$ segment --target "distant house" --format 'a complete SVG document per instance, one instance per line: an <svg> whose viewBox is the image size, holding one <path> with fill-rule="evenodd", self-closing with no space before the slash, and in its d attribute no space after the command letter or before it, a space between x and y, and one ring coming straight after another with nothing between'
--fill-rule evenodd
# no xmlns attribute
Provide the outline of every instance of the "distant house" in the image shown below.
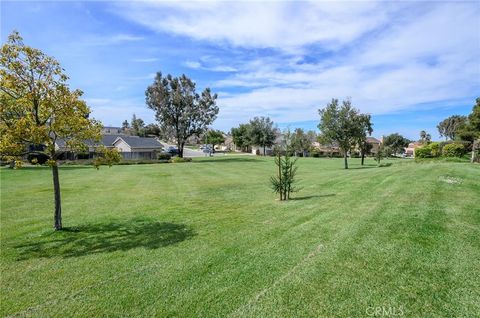
<svg viewBox="0 0 480 318"><path fill-rule="evenodd" d="M102 135L122 135L126 134L123 128L119 127L111 127L105 126L107 127L103 127L102 131Z"/></svg>
<svg viewBox="0 0 480 318"><path fill-rule="evenodd" d="M56 150L63 153L60 159L76 160L77 159L90 159L95 158L96 154L95 149L96 146L103 146L107 148L116 148L121 155L123 159L156 159L158 152L162 151L163 145L155 138L131 136L120 134L104 134L98 144L94 144L93 142L89 141L86 142L89 150L84 153L76 153L69 151L65 140L61 139L57 140L55 146Z"/></svg>
<svg viewBox="0 0 480 318"><path fill-rule="evenodd" d="M418 148L422 146L422 143L418 142L411 142L413 143L409 143L407 147L405 149L405 156L408 157L414 157L415 155L415 149Z"/></svg>
<svg viewBox="0 0 480 318"><path fill-rule="evenodd" d="M379 140L373 137L367 137L367 143L371 144L372 146L371 153L374 154L378 153L378 151L382 142Z"/></svg>
<svg viewBox="0 0 480 318"><path fill-rule="evenodd" d="M312 147L321 155L334 156L340 156L342 153L340 148L338 144L334 142L335 143L327 144L322 144L316 141L312 143Z"/></svg>
<svg viewBox="0 0 480 318"><path fill-rule="evenodd" d="M121 155L122 155L123 159L156 159L158 152L162 151L163 147L159 140L155 138L151 138L132 136L124 136L120 135L113 141L112 146L116 148Z"/></svg>

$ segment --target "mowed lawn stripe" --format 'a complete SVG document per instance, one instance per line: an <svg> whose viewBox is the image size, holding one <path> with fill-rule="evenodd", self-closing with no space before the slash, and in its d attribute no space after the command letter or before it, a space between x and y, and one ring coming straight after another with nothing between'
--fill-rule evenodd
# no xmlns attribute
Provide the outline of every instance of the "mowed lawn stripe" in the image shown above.
<svg viewBox="0 0 480 318"><path fill-rule="evenodd" d="M464 279L479 272L473 261L478 259L478 215L468 209L478 203L478 167L461 164L424 165L396 162L392 166L378 168L368 161L368 168L342 171L340 159L300 159L299 176L303 190L293 196L299 199L280 203L269 188L268 177L274 173L273 158L248 157L234 160L227 157L202 159L186 164L119 166L99 170L61 169L62 180L70 190L63 198L72 205L65 211L64 222L80 232L51 233L51 193L36 198L46 209L31 211L28 201L15 199L10 202L3 192L6 184L10 195L25 198L20 187L28 183L30 171L2 171L2 316L40 305L32 314L39 316L120 316L225 316L231 314L242 316L365 316L366 305L401 304L409 314L431 312L439 316L444 312L456 314L471 313L477 311L478 279ZM51 186L49 170L38 169L37 176L45 181L33 181L40 187ZM440 182L438 178L446 174L462 178L463 184L453 185ZM36 252L24 248L41 241L43 248ZM426 194L421 201L409 201L423 189ZM434 284L438 294L427 294L425 286ZM445 292L448 285L466 296ZM48 306L48 302L58 298L55 306ZM359 167L357 160L352 160L352 168ZM426 184L435 185L430 194ZM458 223L470 225L459 228Z"/></svg>

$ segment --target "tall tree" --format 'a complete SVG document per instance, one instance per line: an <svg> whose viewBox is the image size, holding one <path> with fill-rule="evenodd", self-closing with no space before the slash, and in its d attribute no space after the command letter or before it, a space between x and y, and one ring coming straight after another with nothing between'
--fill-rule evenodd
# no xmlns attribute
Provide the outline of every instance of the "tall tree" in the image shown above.
<svg viewBox="0 0 480 318"><path fill-rule="evenodd" d="M448 139L454 140L459 130L467 121L467 116L454 115L447 118L440 122L437 126L440 136L444 136L446 139L450 138Z"/></svg>
<svg viewBox="0 0 480 318"><path fill-rule="evenodd" d="M220 130L208 130L206 137L207 144L211 144L212 146L212 151L215 152L215 145L217 145L222 144L225 140L225 138L223 134Z"/></svg>
<svg viewBox="0 0 480 318"><path fill-rule="evenodd" d="M394 133L384 137L383 141L383 145L392 152L396 154L400 154L404 153L405 149L405 147L407 147L410 142L410 140L409 140L398 133Z"/></svg>
<svg viewBox="0 0 480 318"><path fill-rule="evenodd" d="M321 118L318 127L321 130L322 140L330 143L337 142L344 155L344 165L345 169L348 169L348 153L356 144L358 140L364 133L363 119L359 110L353 107L349 99L343 101L341 107L339 104L338 99L332 99L332 101L327 104L325 108L319 110L319 114Z"/></svg>
<svg viewBox="0 0 480 318"><path fill-rule="evenodd" d="M159 137L161 134L161 130L158 126L157 124L151 123L144 127L144 132L145 136L154 136Z"/></svg>
<svg viewBox="0 0 480 318"><path fill-rule="evenodd" d="M129 129L130 128L130 124L129 124L128 120L124 120L122 124L122 129L125 131Z"/></svg>
<svg viewBox="0 0 480 318"><path fill-rule="evenodd" d="M299 128L296 128L298 129L295 129L292 135L292 143L291 147L295 154L296 157L298 153L301 153L303 157L306 157L308 152L311 150L313 141L311 139L311 134L310 136L306 133L305 133L303 129Z"/></svg>
<svg viewBox="0 0 480 318"><path fill-rule="evenodd" d="M67 83L68 78L58 61L37 49L25 45L18 32L14 32L8 37L8 41L1 47L0 58L0 154L3 158L21 163L22 156L30 153L41 154L48 157L48 162L52 171L55 207L54 212L54 228L58 230L62 229L61 198L58 162L60 156L64 151L57 150L59 142L64 143L67 149L73 151L85 151L101 139L101 123L89 117L90 110L84 101L80 99L83 93L79 90L70 90ZM106 158L118 160L118 158L107 153Z"/></svg>
<svg viewBox="0 0 480 318"><path fill-rule="evenodd" d="M174 77L169 74L164 77L159 71L155 78L154 83L147 88L146 93L146 103L149 108L155 111L157 120L160 126L163 131L171 131L176 141L179 151L179 157L183 157L183 151L186 140L193 135L198 136L204 132L208 126L216 119L219 109L216 105L217 94L212 94L210 88L206 88L201 94L196 94L196 85L191 79L184 75L178 77Z"/></svg>
<svg viewBox="0 0 480 318"><path fill-rule="evenodd" d="M359 126L358 134L357 139L357 145L360 152L361 158L361 165L364 165L365 156L370 152L373 146L368 141L367 137L372 135L373 129L373 125L371 122L371 115L367 114L359 114L356 122Z"/></svg>
<svg viewBox="0 0 480 318"><path fill-rule="evenodd" d="M146 133L145 132L145 123L141 118L137 118L135 114L133 114L132 117L131 123L132 131L133 135L143 137L145 137Z"/></svg>
<svg viewBox="0 0 480 318"><path fill-rule="evenodd" d="M266 147L270 147L274 144L276 137L276 131L273 126L274 124L269 117L255 117L249 122L250 127L250 131L249 133L252 144L263 148L263 155L266 156Z"/></svg>
<svg viewBox="0 0 480 318"><path fill-rule="evenodd" d="M246 151L248 147L252 145L252 142L250 136L250 132L251 128L249 124L240 124L239 127L235 127L231 129L232 138L235 145L241 149L242 151Z"/></svg>
<svg viewBox="0 0 480 318"><path fill-rule="evenodd" d="M428 144L431 140L431 135L424 130L423 129L420 133L420 138L419 142L423 143L422 144L426 143Z"/></svg>

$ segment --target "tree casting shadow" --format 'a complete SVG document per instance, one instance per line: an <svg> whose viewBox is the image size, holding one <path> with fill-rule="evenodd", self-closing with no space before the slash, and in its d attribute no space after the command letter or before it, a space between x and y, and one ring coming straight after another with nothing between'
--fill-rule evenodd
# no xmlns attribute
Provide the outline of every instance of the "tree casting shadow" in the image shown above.
<svg viewBox="0 0 480 318"><path fill-rule="evenodd" d="M219 159L212 159L216 157L210 157L212 158L207 159L197 160L192 161L195 163L207 163L211 162L220 163L225 162L223 163L236 162L258 162L262 160L260 160L253 158L249 158L241 157L235 158L231 157L227 158L221 157L217 157Z"/></svg>
<svg viewBox="0 0 480 318"><path fill-rule="evenodd" d="M166 222L161 222L145 219L136 218L128 222L113 222L105 224L90 224L82 226L69 228L65 228L61 231L48 233L47 235L29 238L28 242L15 246L19 254L18 260L34 258L51 257L75 257L93 254L128 250L141 247L148 249L155 249L177 243L193 237L195 234L193 230L185 225Z"/></svg>
<svg viewBox="0 0 480 318"><path fill-rule="evenodd" d="M297 197L293 197L288 200L296 201L307 200L315 198L329 197L337 195L335 194L326 194L324 195L313 195Z"/></svg>

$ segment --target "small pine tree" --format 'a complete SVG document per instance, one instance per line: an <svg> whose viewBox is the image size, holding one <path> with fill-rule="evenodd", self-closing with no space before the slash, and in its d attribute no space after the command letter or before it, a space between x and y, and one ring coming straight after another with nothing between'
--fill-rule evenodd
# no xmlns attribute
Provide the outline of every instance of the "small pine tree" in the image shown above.
<svg viewBox="0 0 480 318"><path fill-rule="evenodd" d="M290 199L290 194L299 190L295 185L297 182L296 178L295 178L298 167L297 166L297 158L291 158L290 135L289 130L285 135L285 141L282 146L276 147L275 152L275 163L277 168L277 172L276 176L271 177L271 185L274 192L278 194L281 201L285 201Z"/></svg>

